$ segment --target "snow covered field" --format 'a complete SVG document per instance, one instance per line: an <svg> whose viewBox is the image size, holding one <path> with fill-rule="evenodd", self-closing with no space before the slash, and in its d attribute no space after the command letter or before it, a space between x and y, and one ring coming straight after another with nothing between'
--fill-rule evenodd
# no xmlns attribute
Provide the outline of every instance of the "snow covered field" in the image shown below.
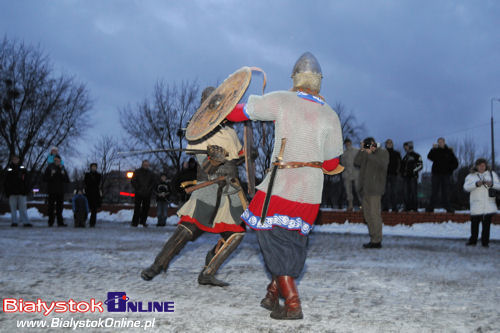
<svg viewBox="0 0 500 333"><path fill-rule="evenodd" d="M105 302L110 291L124 291L131 301L170 301L175 303L175 312L109 313L62 313L45 316L38 313L0 313L0 332L60 332L72 329L53 328L49 329L17 328L18 320L51 320L56 317L77 320L109 318L145 321L155 319L154 328L146 331L179 332L480 332L500 332L500 226L492 225L490 248L464 246L471 225L453 223L384 227L384 248L380 250L364 250L360 245L368 240L366 226L359 224L350 224L318 226L310 237L308 256L305 269L298 285L305 319L298 321L276 321L269 318L269 312L258 306L270 278L266 274L254 232L249 231L240 247L220 270L218 277L231 283L230 287L220 288L197 285L197 276L203 265L205 254L218 239L217 235L205 234L193 243L189 243L171 264L168 272L147 283L139 277L141 269L148 266L174 228L170 225L164 228L154 228L155 220L149 220L151 228L130 228L130 211L112 215L99 214L98 225L95 229L73 229L70 211L64 211L69 228L49 228L37 212L30 210L34 228L11 228L8 214L0 217L0 294L3 299L9 297L33 302L39 298L45 301L87 301L92 298ZM115 329L89 328L76 330L90 332L119 331ZM176 218L169 218L170 224L175 224Z"/></svg>

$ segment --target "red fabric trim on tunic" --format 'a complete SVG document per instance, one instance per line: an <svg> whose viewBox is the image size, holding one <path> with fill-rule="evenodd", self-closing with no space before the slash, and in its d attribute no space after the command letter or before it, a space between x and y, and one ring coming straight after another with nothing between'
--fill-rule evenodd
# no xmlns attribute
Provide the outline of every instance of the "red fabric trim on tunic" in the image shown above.
<svg viewBox="0 0 500 333"><path fill-rule="evenodd" d="M240 122L244 121L249 120L248 116L245 114L244 109L245 104L237 104L235 108L232 110L230 114L226 116L226 119L232 122Z"/></svg>
<svg viewBox="0 0 500 333"><path fill-rule="evenodd" d="M335 169L339 164L339 157L328 160L325 160L323 163L322 168L326 170L327 171L331 171Z"/></svg>
<svg viewBox="0 0 500 333"><path fill-rule="evenodd" d="M194 218L191 217L186 215L182 215L178 223L179 224L183 222L191 223L195 224L198 228L204 231L212 233L220 233L229 231L232 232L245 232L245 228L243 226L239 225L231 224L227 224L223 222L216 223L214 227L212 228L206 226L202 224Z"/></svg>
<svg viewBox="0 0 500 333"><path fill-rule="evenodd" d="M299 217L304 221L311 225L313 224L316 219L319 209L319 204L302 203L285 199L281 197L272 195L270 200L268 209L267 216L280 215L284 215L292 218L295 217ZM262 209L266 194L262 191L258 191L247 208L256 216L260 217L262 213Z"/></svg>

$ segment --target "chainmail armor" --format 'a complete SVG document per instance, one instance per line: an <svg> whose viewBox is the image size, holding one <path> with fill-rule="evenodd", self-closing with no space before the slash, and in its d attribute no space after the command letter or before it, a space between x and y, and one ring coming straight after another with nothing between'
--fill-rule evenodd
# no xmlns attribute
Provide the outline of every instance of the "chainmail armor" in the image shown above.
<svg viewBox="0 0 500 333"><path fill-rule="evenodd" d="M275 142L271 160L274 162L279 152L282 138L287 138L282 162L299 162L322 161L338 157L343 153L343 147L342 133L339 119L335 111L327 104L316 103L299 97L297 92L283 91L277 91L261 96L251 95L248 100L246 111L252 120L275 121ZM292 169L278 169L276 175L272 195L276 195L288 200L304 203L317 204L321 202L324 175L322 169L305 167ZM268 173L257 188L266 193L270 175Z"/></svg>

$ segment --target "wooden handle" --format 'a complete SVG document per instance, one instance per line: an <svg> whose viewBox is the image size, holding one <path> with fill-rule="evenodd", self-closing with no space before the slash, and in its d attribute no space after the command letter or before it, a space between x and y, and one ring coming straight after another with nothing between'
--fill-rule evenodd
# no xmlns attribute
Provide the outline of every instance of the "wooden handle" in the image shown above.
<svg viewBox="0 0 500 333"><path fill-rule="evenodd" d="M206 181L202 183L186 188L185 191L188 195L196 190L212 185L225 180L226 177L225 176L221 176L211 181Z"/></svg>
<svg viewBox="0 0 500 333"><path fill-rule="evenodd" d="M282 138L281 140L281 144L280 151L278 157L278 161L282 161L285 147L287 140L286 138Z"/></svg>

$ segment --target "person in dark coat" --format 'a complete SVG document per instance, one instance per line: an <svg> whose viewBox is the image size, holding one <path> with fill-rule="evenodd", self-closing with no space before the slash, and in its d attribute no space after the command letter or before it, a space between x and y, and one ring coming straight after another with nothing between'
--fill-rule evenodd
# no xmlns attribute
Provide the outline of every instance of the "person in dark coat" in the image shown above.
<svg viewBox="0 0 500 333"><path fill-rule="evenodd" d="M183 185L188 184L191 182L195 182L197 178L198 173L197 162L192 156L189 160L184 162L182 166L182 170L181 170L175 175L171 185L172 185L172 189L173 193L177 196L179 201L182 203L186 202L189 199L190 195L185 193Z"/></svg>
<svg viewBox="0 0 500 333"><path fill-rule="evenodd" d="M12 156L11 161L7 168L6 173L4 187L6 196L9 198L9 202L11 214L11 227L18 227L17 210L19 210L19 215L24 227L31 227L27 214L27 207L26 203L27 199L26 197L29 191L29 184L27 170L20 164L20 160L18 156Z"/></svg>
<svg viewBox="0 0 500 333"><path fill-rule="evenodd" d="M418 207L417 189L419 172L423 169L423 162L421 156L413 150L413 142L409 141L410 142L405 142L403 146L406 154L402 160L401 165L401 174L403 178L404 186L404 195L405 211L417 211Z"/></svg>
<svg viewBox="0 0 500 333"><path fill-rule="evenodd" d="M389 154L386 149L380 149L374 138L370 137L363 140L360 150L354 160L354 164L360 168L359 177L359 187L362 200L362 210L364 219L368 227L370 242L363 244L363 248L374 249L378 249L382 247L382 233L383 223L381 215L381 199L385 190L387 170L389 162Z"/></svg>
<svg viewBox="0 0 500 333"><path fill-rule="evenodd" d="M135 192L135 198L134 202L135 204L133 217L131 225L136 228L140 223L144 227L148 227L146 222L150 206L150 201L153 190L156 184L155 174L149 169L150 164L148 160L143 160L141 168L135 170L131 182Z"/></svg>
<svg viewBox="0 0 500 333"><path fill-rule="evenodd" d="M454 212L454 209L450 205L448 197L452 173L458 166L458 161L452 149L445 144L445 139L441 137L429 152L427 158L433 162L432 169L432 194L430 204L425 211L432 212L438 203L439 192L441 195L441 200L443 207L449 212Z"/></svg>
<svg viewBox="0 0 500 333"><path fill-rule="evenodd" d="M69 178L65 169L61 164L61 159L59 155L55 155L53 163L49 164L45 171L43 179L47 182L48 202L48 226L52 227L54 223L54 210L55 208L57 219L57 225L60 227L65 227L67 226L63 221L62 213L64 197L64 185L69 182Z"/></svg>
<svg viewBox="0 0 500 333"><path fill-rule="evenodd" d="M89 227L95 227L96 223L96 219L97 211L101 204L101 192L100 188L101 184L101 174L97 170L97 163L90 163L90 171L85 174L84 183L85 181L85 191L90 211Z"/></svg>
<svg viewBox="0 0 500 333"><path fill-rule="evenodd" d="M166 220L168 216L168 210L171 192L170 183L167 179L167 175L163 173L160 177L160 181L157 185L154 192L156 196L157 208L157 219L158 217L157 226L160 227L166 225Z"/></svg>
<svg viewBox="0 0 500 333"><path fill-rule="evenodd" d="M383 211L389 211L391 208L393 213L398 211L397 203L398 204L397 196L399 179L399 175L401 164L401 155L399 151L395 150L394 151L393 142L391 139L387 139L385 143L385 147L389 154L389 163L387 171L386 187L384 195L382 199L383 207Z"/></svg>
<svg viewBox="0 0 500 333"><path fill-rule="evenodd" d="M86 197L83 193L83 190L79 188L76 191L76 193L72 199L72 208L74 215L74 228L84 228L85 226L89 210L89 206L88 201Z"/></svg>

